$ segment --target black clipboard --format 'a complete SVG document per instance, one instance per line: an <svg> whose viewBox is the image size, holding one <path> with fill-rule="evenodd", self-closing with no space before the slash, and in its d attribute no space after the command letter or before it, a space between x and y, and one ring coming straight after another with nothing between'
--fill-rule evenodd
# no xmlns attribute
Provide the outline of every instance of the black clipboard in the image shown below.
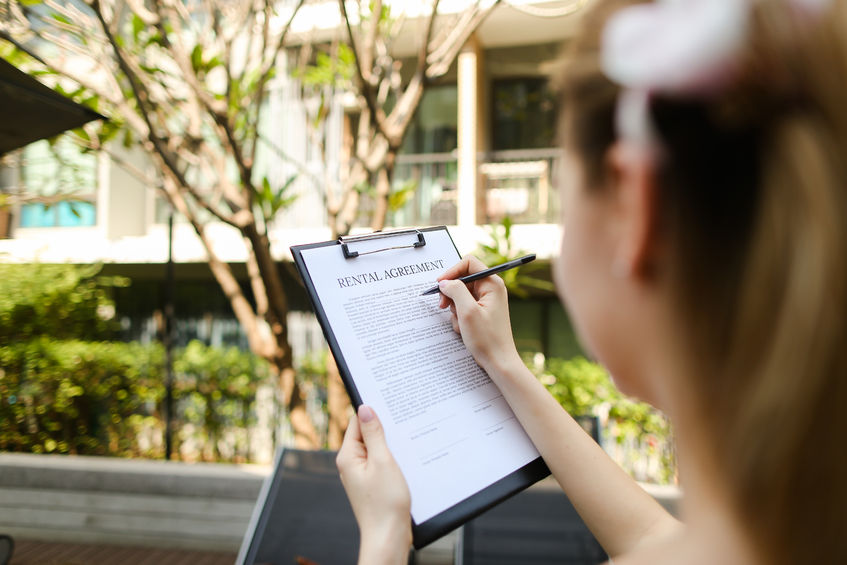
<svg viewBox="0 0 847 565"><path fill-rule="evenodd" d="M329 321L303 256L303 251L320 247L337 246L345 259L355 261L358 256L373 253L389 253L394 250L422 247L426 245L426 233L448 230L445 226L433 227L382 232L359 236L344 237L329 241L294 246L290 248L297 269L302 279L327 342L338 366L342 380L354 407L358 408L362 401L353 377ZM550 471L543 459L539 457L492 484L434 516L420 523L412 522L413 544L416 549L420 549L506 499L550 475ZM365 252L355 251L355 243L379 239L383 245ZM402 236L414 236L401 245L396 244L391 238ZM453 242L456 255L460 257L458 250Z"/></svg>

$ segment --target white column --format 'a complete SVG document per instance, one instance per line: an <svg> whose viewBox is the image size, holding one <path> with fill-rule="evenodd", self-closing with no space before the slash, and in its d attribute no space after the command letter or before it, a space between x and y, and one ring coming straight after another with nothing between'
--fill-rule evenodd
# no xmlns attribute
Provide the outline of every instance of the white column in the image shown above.
<svg viewBox="0 0 847 565"><path fill-rule="evenodd" d="M458 215L457 222L459 226L473 226L477 224L478 208L480 204L480 191L478 154L483 148L484 138L483 97L481 92L483 63L481 49L476 36L472 36L459 54L457 62L458 118L457 134L458 138Z"/></svg>

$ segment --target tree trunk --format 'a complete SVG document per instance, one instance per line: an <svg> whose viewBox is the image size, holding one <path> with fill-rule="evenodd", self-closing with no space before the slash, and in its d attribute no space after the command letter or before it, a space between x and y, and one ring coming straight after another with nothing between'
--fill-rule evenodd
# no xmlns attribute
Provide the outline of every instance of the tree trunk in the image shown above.
<svg viewBox="0 0 847 565"><path fill-rule="evenodd" d="M377 171L376 192L376 200L374 214L372 218L371 228L375 231L384 229L386 223L389 210L389 199L391 191L391 184L393 177L393 172L396 155L396 150L390 148L386 154L383 166Z"/></svg>
<svg viewBox="0 0 847 565"><path fill-rule="evenodd" d="M11 218L11 211L9 207L0 207L0 239L5 239L10 236Z"/></svg>
<svg viewBox="0 0 847 565"><path fill-rule="evenodd" d="M271 331L272 348L271 361L277 370L284 404L288 410L289 418L295 438L295 446L299 448L315 449L320 447L320 439L316 427L309 416L302 389L297 381L293 363L293 357L288 337L287 317L288 311L287 299L277 265L272 257L269 240L266 234L258 230L254 223L249 223L243 230L245 237L251 244L251 248L260 280L255 281L264 287L268 307L264 317Z"/></svg>
<svg viewBox="0 0 847 565"><path fill-rule="evenodd" d="M316 429L308 413L302 391L296 379L296 371L291 367L277 367L279 378L279 386L282 393L283 404L288 410L289 419L294 436L295 447L303 449L316 449L320 447L320 439Z"/></svg>
<svg viewBox="0 0 847 565"><path fill-rule="evenodd" d="M270 257L270 248L266 237L259 234L252 225L244 234L251 245L260 279L256 281L265 288L269 308L264 317L257 314L244 295L229 265L218 258L205 232L204 228L191 213L178 191L167 192L172 203L191 222L207 253L208 263L214 277L227 297L239 322L246 332L251 351L270 362L277 376L283 399L283 405L287 408L297 447L315 449L321 445L315 426L309 417L293 366L293 360L287 334L287 302L276 265ZM270 336L262 327L266 322L270 328Z"/></svg>
<svg viewBox="0 0 847 565"><path fill-rule="evenodd" d="M329 449L337 450L340 446L346 429L350 413L351 403L341 378L334 357L330 351L327 357L327 399L328 423L327 444Z"/></svg>

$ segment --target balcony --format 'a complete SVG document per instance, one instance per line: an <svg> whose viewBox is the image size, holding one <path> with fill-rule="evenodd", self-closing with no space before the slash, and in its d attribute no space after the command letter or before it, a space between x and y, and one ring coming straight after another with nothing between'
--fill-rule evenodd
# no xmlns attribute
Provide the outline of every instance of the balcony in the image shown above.
<svg viewBox="0 0 847 565"><path fill-rule="evenodd" d="M433 153L426 154L398 155L394 178L394 190L400 189L414 181L416 189L404 206L394 212L390 220L394 226L457 225L457 203L458 199L457 182L458 164L454 153Z"/></svg>
<svg viewBox="0 0 847 565"><path fill-rule="evenodd" d="M559 149L534 149L490 152L479 167L480 187L482 194L478 216L480 224L500 223L507 215L516 224L553 224L557 222L558 203L553 172L559 157ZM395 173L395 190L400 190L412 181L417 188L404 205L393 213L390 224L396 226L419 225L456 225L458 204L457 161L453 153L398 155Z"/></svg>
<svg viewBox="0 0 847 565"><path fill-rule="evenodd" d="M531 149L500 151L490 153L485 163L480 165L480 170L484 195L484 208L480 212L483 224L498 223L508 216L516 224L556 224L558 215L558 199L553 172L559 159L560 149Z"/></svg>

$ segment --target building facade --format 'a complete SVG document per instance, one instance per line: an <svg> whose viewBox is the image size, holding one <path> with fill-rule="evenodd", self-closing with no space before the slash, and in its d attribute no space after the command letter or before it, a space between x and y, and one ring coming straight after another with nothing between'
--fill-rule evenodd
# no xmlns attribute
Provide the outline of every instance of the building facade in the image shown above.
<svg viewBox="0 0 847 565"><path fill-rule="evenodd" d="M463 48L450 70L427 89L407 135L395 172L395 188L414 181L416 189L403 206L389 215L389 227L447 225L462 254L470 253L489 240L491 227L508 217L513 221L513 248L535 253L548 261L556 251L560 237L555 173L560 159L555 140L556 107L547 83L563 43L579 22L573 12L583 1L552 3L516 0L498 5ZM8 237L0 240L0 262L103 263L105 272L129 276L134 284L117 298L127 339L156 339L156 310L160 308L169 246L168 205L155 192L106 155L80 154L71 146L48 152L44 141L25 148L19 166L3 171L0 182L48 194L71 187L75 200L52 205L28 204L13 210L7 221ZM320 177L325 165L337 169L344 154L344 131L350 120L343 94L333 101L327 157L320 159L306 132L306 104L298 82L287 72L279 72L273 83L264 127L267 137L291 159L283 161L267 150L258 157L270 178L285 179L297 172L293 160ZM183 343L194 337L212 344L245 343L228 306L205 265L205 251L190 226L176 219L173 234L173 258L176 264L178 333ZM289 246L328 239L326 212L313 180L297 177L297 201L279 213L270 232L273 256L283 264L294 313L290 329L296 354L301 355L320 345L320 332L308 312L309 306L290 264ZM576 351L560 339L564 335L572 342L572 332L554 298L546 298L517 304L516 327L519 346L561 355ZM291 42L341 33L335 1L307 3L296 19ZM239 234L228 226L211 223L207 229L219 256L243 273L247 250ZM392 8L406 14L405 25L393 47L400 57L414 53L414 30L423 18L414 2L393 3ZM152 166L139 150L127 152L123 157L144 171ZM461 11L463 2L442 2L440 11Z"/></svg>

